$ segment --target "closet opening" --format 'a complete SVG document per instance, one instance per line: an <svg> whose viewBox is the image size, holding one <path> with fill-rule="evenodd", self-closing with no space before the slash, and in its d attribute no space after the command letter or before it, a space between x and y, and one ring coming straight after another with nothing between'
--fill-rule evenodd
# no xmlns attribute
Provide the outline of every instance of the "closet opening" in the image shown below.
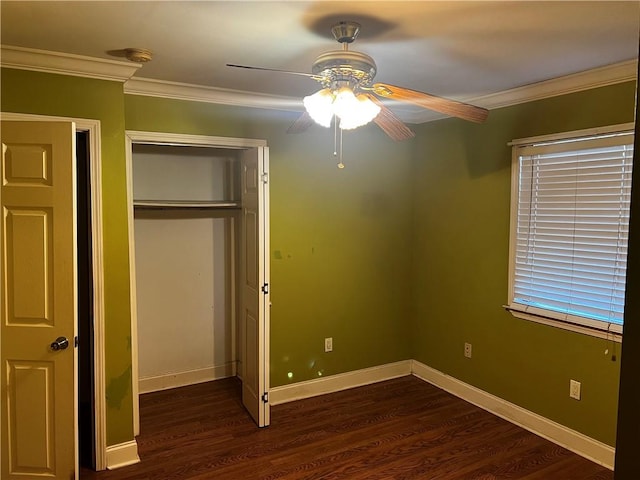
<svg viewBox="0 0 640 480"><path fill-rule="evenodd" d="M237 375L239 362L235 317L236 305L237 250L236 246L239 202L236 198L237 163L230 152L197 147L133 145L134 224L138 333L139 390L141 394Z"/></svg>
<svg viewBox="0 0 640 480"><path fill-rule="evenodd" d="M132 289L132 308L134 363L134 415L139 415L138 395L237 376L242 384L242 400L259 427L268 425L268 404L260 399L268 390L268 307L268 289L260 289L268 280L267 236L264 229L268 224L267 180L268 152L266 146L224 144L231 139L189 136L189 142L151 140L142 132L129 133L130 168ZM134 430L139 434L139 416Z"/></svg>

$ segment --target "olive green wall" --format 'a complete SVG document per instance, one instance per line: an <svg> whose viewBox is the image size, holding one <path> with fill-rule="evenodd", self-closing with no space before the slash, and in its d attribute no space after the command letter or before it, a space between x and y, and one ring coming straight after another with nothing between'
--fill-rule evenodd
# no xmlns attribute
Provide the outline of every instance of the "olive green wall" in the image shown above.
<svg viewBox="0 0 640 480"><path fill-rule="evenodd" d="M125 99L126 129L266 139L270 149L271 333L271 387L388 363L411 358L409 344L411 191L407 186L410 182L410 144L396 144L372 125L344 135L344 169L338 169L333 157L333 131L315 126L303 134L289 135L285 133L297 114L128 95ZM333 337L334 351L324 353L324 337Z"/></svg>
<svg viewBox="0 0 640 480"><path fill-rule="evenodd" d="M107 416L107 441L110 446L133 439L132 413L130 325L128 243L125 165L123 83L8 69L1 69L0 111L38 114L100 120L101 124L102 169L105 327Z"/></svg>
<svg viewBox="0 0 640 480"><path fill-rule="evenodd" d="M315 126L300 136L283 133L296 115L271 111L147 97L124 95L121 83L7 69L2 69L1 111L99 119L102 129L105 295L106 320L107 438L109 446L132 439L129 279L124 137L126 129L266 139L271 151L271 385L276 386L412 358L609 444L614 444L619 366L603 353L607 349L619 351L618 345L514 318L500 308L507 300L510 150L506 142L517 138L633 121L635 84L628 83L492 111L488 123L477 125L450 119L414 126L418 138L398 144L388 140L373 124L345 135L345 170L335 167L332 132ZM579 403L568 398L568 378L582 381L583 398ZM323 353L323 338L334 337L334 353ZM473 359L463 359L463 342L473 343Z"/></svg>
<svg viewBox="0 0 640 480"><path fill-rule="evenodd" d="M634 121L635 81L491 111L487 123L478 126L452 118L417 126L418 153L414 157L413 295L412 354L420 362L610 445L615 445L616 417L620 361L613 362L604 350L619 352L619 344L515 318L501 308L507 301L511 150L507 143L514 139ZM582 398L579 402L569 398L569 378L582 382ZM464 342L473 344L473 357L467 360L463 354Z"/></svg>

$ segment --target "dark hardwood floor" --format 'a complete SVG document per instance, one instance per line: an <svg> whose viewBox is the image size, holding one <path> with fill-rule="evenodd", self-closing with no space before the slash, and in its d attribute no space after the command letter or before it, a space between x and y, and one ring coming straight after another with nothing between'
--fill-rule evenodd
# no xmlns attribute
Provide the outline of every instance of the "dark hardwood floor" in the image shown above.
<svg viewBox="0 0 640 480"><path fill-rule="evenodd" d="M141 434L138 438L141 463L112 471L94 472L82 470L82 480L198 479L233 480L320 480L337 479L360 480L493 480L502 479L577 480L613 480L613 473L606 469L411 376L272 407L271 427L257 429L240 403L240 386L235 378L143 395L141 399Z"/></svg>

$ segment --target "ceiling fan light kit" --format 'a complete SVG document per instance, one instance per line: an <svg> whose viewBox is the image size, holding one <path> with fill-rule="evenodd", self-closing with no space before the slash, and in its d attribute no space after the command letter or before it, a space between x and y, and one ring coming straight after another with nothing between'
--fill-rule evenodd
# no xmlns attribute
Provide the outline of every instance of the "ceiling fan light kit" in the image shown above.
<svg viewBox="0 0 640 480"><path fill-rule="evenodd" d="M340 128L349 130L357 128L366 124L373 120L381 112L381 107L373 103L366 95L362 93L355 95L352 90L347 87L342 87L337 91L333 106L335 115L340 119Z"/></svg>
<svg viewBox="0 0 640 480"><path fill-rule="evenodd" d="M336 89L329 88L325 88L312 95L303 98L303 103L307 112L316 123L326 128L330 127L333 118L336 117L340 120L339 125L341 129L354 129L370 122L377 116L381 109L381 107L373 103L366 95L362 94L355 95L352 89L348 86L344 86Z"/></svg>

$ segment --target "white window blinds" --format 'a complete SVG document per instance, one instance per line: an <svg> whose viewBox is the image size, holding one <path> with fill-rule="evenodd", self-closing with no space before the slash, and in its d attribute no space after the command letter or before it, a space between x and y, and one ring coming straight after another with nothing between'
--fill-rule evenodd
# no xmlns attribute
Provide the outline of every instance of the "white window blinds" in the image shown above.
<svg viewBox="0 0 640 480"><path fill-rule="evenodd" d="M607 330L611 324L622 325L623 318L633 146L633 135L625 133L513 147L517 171L517 200L513 206L512 256L511 265L510 308L533 314Z"/></svg>

